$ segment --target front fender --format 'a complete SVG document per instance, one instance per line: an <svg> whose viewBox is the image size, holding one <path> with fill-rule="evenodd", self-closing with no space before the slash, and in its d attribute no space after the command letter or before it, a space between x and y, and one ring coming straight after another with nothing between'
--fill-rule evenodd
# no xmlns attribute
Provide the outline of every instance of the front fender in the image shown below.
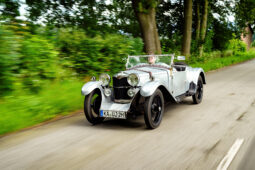
<svg viewBox="0 0 255 170"><path fill-rule="evenodd" d="M84 95L85 96L92 92L94 89L102 87L101 86L102 82L100 81L91 81L83 85L81 92L83 96Z"/></svg>
<svg viewBox="0 0 255 170"><path fill-rule="evenodd" d="M144 97L146 97L151 96L160 85L160 83L156 81L152 81L152 82L147 83L143 86L141 87L140 94Z"/></svg>

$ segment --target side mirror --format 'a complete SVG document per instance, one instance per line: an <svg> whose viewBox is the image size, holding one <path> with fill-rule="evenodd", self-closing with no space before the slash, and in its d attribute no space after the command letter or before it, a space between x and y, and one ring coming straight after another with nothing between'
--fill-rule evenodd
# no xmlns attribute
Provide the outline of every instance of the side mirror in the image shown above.
<svg viewBox="0 0 255 170"><path fill-rule="evenodd" d="M185 56L177 56L177 60L185 60Z"/></svg>

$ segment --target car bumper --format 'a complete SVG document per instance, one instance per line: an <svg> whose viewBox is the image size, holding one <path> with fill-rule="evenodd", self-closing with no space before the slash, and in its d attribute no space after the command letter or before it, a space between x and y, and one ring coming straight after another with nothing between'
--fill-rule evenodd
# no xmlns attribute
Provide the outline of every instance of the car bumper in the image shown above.
<svg viewBox="0 0 255 170"><path fill-rule="evenodd" d="M103 101L105 102L102 102L100 109L101 110L106 110L115 111L119 111L128 112L130 108L131 104L131 102L129 103L117 103L110 101L112 102Z"/></svg>

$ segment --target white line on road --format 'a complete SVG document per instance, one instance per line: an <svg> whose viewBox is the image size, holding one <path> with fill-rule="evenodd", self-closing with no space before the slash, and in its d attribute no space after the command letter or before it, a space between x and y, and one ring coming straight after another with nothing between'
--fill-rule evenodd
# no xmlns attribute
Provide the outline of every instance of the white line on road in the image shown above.
<svg viewBox="0 0 255 170"><path fill-rule="evenodd" d="M228 167L235 156L243 143L244 139L237 139L230 149L227 154L222 160L217 168L217 170L227 170Z"/></svg>

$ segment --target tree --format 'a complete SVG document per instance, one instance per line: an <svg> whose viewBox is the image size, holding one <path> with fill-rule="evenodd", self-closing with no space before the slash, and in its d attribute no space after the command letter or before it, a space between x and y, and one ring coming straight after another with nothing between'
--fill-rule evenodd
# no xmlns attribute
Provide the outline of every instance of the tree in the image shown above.
<svg viewBox="0 0 255 170"><path fill-rule="evenodd" d="M19 5L20 7L19 1L11 0L0 0L0 15L1 15L5 18L15 18L15 17L20 15L19 10Z"/></svg>
<svg viewBox="0 0 255 170"><path fill-rule="evenodd" d="M154 53L160 54L161 52L161 47L159 38L156 24L156 20L155 16L156 14L156 9L155 9L158 4L158 1L156 0L132 0L132 3L135 14L139 23L139 25L141 30L142 38L144 42L145 48L146 53L149 54L156 54Z"/></svg>
<svg viewBox="0 0 255 170"><path fill-rule="evenodd" d="M106 3L102 0L99 1L91 0L42 0L44 1L38 0L26 0L26 4L28 5L29 18L32 22L36 23L36 21L40 20L40 22L44 22L47 25L53 25L59 27L71 26L75 26L84 29L88 34L93 36L100 33L105 33L113 30L108 26L107 20L108 22L108 16L102 13L107 12L107 7Z"/></svg>
<svg viewBox="0 0 255 170"><path fill-rule="evenodd" d="M196 5L195 3L196 7L195 5L196 11L195 15L196 13L196 38L195 38L197 42L199 41L200 37L200 25L201 27L200 23L201 25L200 8L201 8L200 5L200 0L196 0Z"/></svg>
<svg viewBox="0 0 255 170"><path fill-rule="evenodd" d="M134 37L141 37L141 33L138 21L137 21L132 5L132 1L130 0L113 0L113 3L107 5L107 9L110 13L109 16L108 21L110 24L112 29L117 30L115 31L119 32L131 35Z"/></svg>
<svg viewBox="0 0 255 170"><path fill-rule="evenodd" d="M201 57L203 53L203 46L205 42L203 41L205 41L205 37L207 29L207 25L208 11L208 0L204 0L203 9L202 20L200 28L200 32L199 47L199 56Z"/></svg>
<svg viewBox="0 0 255 170"><path fill-rule="evenodd" d="M255 25L255 1L253 0L238 0L235 6L235 7L234 11L236 16L235 18L238 25L241 31L243 31L243 28L247 26L247 24Z"/></svg>
<svg viewBox="0 0 255 170"><path fill-rule="evenodd" d="M185 19L184 24L184 32L182 44L182 49L181 53L184 55L189 56L190 54L191 39L192 31L192 0L184 0L184 21Z"/></svg>

